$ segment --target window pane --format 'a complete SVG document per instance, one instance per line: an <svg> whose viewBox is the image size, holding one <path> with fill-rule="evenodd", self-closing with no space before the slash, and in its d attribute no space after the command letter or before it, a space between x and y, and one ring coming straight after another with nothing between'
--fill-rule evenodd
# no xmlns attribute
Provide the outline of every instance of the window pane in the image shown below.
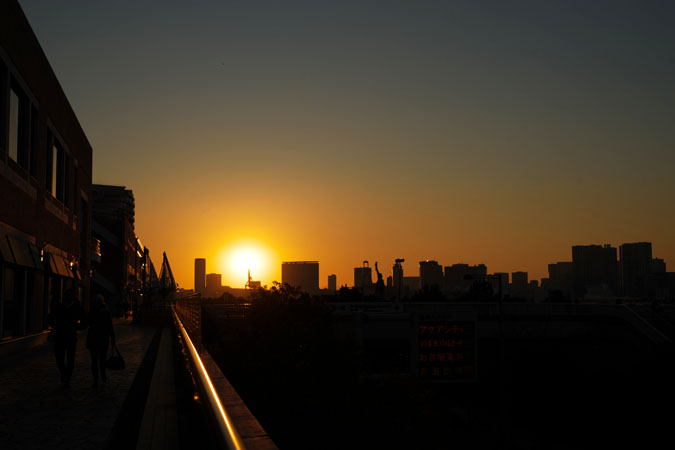
<svg viewBox="0 0 675 450"><path fill-rule="evenodd" d="M60 145L57 145L55 153L56 157L56 174L55 178L56 182L55 187L56 198L62 202L64 201L64 177L65 173L64 162L64 152Z"/></svg>
<svg viewBox="0 0 675 450"><path fill-rule="evenodd" d="M58 160L58 156L59 152L57 147L55 144L52 148L52 162L51 166L52 170L51 177L51 186L50 190L51 194L55 197L57 196L57 182Z"/></svg>
<svg viewBox="0 0 675 450"><path fill-rule="evenodd" d="M32 176L36 178L38 177L37 170L37 156L39 149L39 114L36 108L33 106L31 109L31 119L30 123L31 125L30 148L30 172Z"/></svg>
<svg viewBox="0 0 675 450"><path fill-rule="evenodd" d="M19 98L13 89L10 89L9 128L9 157L16 162L18 161L19 129Z"/></svg>
<svg viewBox="0 0 675 450"><path fill-rule="evenodd" d="M48 133L45 160L45 188L47 192L52 193L52 189L53 171L52 167L53 163L53 138L50 130Z"/></svg>
<svg viewBox="0 0 675 450"><path fill-rule="evenodd" d="M78 213L78 192L79 188L78 183L78 167L76 164L73 169L73 189L72 208L75 215L79 214Z"/></svg>
<svg viewBox="0 0 675 450"><path fill-rule="evenodd" d="M70 179L70 160L69 155L64 153L64 166L63 189L63 203L68 207L70 207L70 191L69 187L70 187L69 183Z"/></svg>

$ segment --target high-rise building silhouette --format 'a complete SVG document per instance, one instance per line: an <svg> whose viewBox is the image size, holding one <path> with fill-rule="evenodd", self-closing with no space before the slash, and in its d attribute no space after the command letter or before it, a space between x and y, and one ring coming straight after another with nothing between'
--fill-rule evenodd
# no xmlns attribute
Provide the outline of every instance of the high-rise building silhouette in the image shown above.
<svg viewBox="0 0 675 450"><path fill-rule="evenodd" d="M565 299L569 299L572 293L573 285L573 263L571 262L557 262L548 265L548 271L549 275L548 282L546 286L542 283L542 287L544 287L550 291L561 291Z"/></svg>
<svg viewBox="0 0 675 450"><path fill-rule="evenodd" d="M212 298L216 297L221 293L222 285L222 274L216 273L211 273L206 275L206 285L204 291L204 296L208 298Z"/></svg>
<svg viewBox="0 0 675 450"><path fill-rule="evenodd" d="M331 291L336 291L337 289L336 275L334 274L332 274L328 276L328 290Z"/></svg>
<svg viewBox="0 0 675 450"><path fill-rule="evenodd" d="M363 261L363 266L354 268L354 287L361 288L369 287L373 284L372 279L372 269L369 265L368 261Z"/></svg>
<svg viewBox="0 0 675 450"><path fill-rule="evenodd" d="M93 213L96 217L96 220L102 223L118 223L123 220L127 220L133 230L135 227L135 202L132 190L122 186L105 185L95 184L92 185L93 195Z"/></svg>
<svg viewBox="0 0 675 450"><path fill-rule="evenodd" d="M398 289L402 282L403 278L403 274L402 259L397 259L394 264L392 268L392 278L393 286Z"/></svg>
<svg viewBox="0 0 675 450"><path fill-rule="evenodd" d="M122 186L114 186L93 184L92 189L93 200L92 205L92 237L100 243L101 255L100 261L92 262L93 273L91 287L92 295L101 294L105 297L109 307L114 314L120 311L125 301L129 301L130 290L142 286L142 268L144 249L142 245L135 235L134 227L135 215L135 203L132 190Z"/></svg>
<svg viewBox="0 0 675 450"><path fill-rule="evenodd" d="M205 258L195 258L194 269L194 292L197 293L203 294L206 283L206 262Z"/></svg>
<svg viewBox="0 0 675 450"><path fill-rule="evenodd" d="M586 297L590 295L599 296L615 296L618 292L618 274L617 249L608 244L604 245L578 245L572 247L574 295L578 298Z"/></svg>
<svg viewBox="0 0 675 450"><path fill-rule="evenodd" d="M419 267L420 285L422 289L442 289L444 283L443 268L437 261L431 260L419 261Z"/></svg>
<svg viewBox="0 0 675 450"><path fill-rule="evenodd" d="M487 276L487 268L485 264L472 265L460 263L444 267L444 285L446 290L460 291L469 289L476 279L470 277L483 277ZM508 282L502 286L503 288L507 288Z"/></svg>
<svg viewBox="0 0 675 450"><path fill-rule="evenodd" d="M532 291L531 287L528 280L528 273L523 271L511 272L511 277L510 294L515 297L526 298L531 297Z"/></svg>
<svg viewBox="0 0 675 450"><path fill-rule="evenodd" d="M511 277L511 284L512 288L517 289L522 289L528 286L529 282L528 281L528 272L520 271L512 272Z"/></svg>
<svg viewBox="0 0 675 450"><path fill-rule="evenodd" d="M649 242L640 242L636 243L624 243L619 247L620 261L621 286L623 295L631 297L642 297L647 296L648 290L647 281L652 261L652 244Z"/></svg>
<svg viewBox="0 0 675 450"><path fill-rule="evenodd" d="M296 287L305 292L314 294L319 291L319 261L293 261L291 262L282 262L282 283L287 284L291 286Z"/></svg>
<svg viewBox="0 0 675 450"><path fill-rule="evenodd" d="M656 274L659 273L665 273L666 271L666 264L664 260L659 258L653 258L650 264L650 273Z"/></svg>

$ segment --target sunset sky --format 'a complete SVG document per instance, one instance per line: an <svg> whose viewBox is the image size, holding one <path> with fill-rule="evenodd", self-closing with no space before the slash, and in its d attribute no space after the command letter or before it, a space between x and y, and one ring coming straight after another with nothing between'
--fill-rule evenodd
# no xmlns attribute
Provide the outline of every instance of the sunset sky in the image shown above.
<svg viewBox="0 0 675 450"><path fill-rule="evenodd" d="M329 274L336 273L338 285L353 283L353 268L364 260L379 261L386 278L396 257L406 258L405 275L417 275L419 260L434 259L442 263L486 263L490 272L528 270L531 279L546 276L548 263L571 260L571 245L652 241L654 255L665 259L671 272L675 266L675 1L409 1L161 1L21 0L20 2L94 149L94 183L128 186L136 198L136 231L158 267L166 250L179 286L193 288L193 258L206 257L208 272L223 272L223 283L243 288L247 268L232 269L227 257L233 248L257 248L263 264L251 273L265 285L280 279L280 261L319 260L321 287Z"/></svg>

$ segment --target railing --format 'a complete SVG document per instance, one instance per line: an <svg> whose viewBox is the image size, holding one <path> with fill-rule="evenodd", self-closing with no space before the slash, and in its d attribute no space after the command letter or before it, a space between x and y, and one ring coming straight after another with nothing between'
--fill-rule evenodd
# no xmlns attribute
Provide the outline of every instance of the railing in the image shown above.
<svg viewBox="0 0 675 450"><path fill-rule="evenodd" d="M209 305L202 304L201 295L198 294L176 300L175 305L172 309L173 318L182 340L186 356L198 391L208 415L212 417L219 439L223 445L229 449L236 450L247 448L251 450L263 449L268 450L273 450L277 448L271 439L225 377L217 364L202 345L202 319L204 315L204 308L209 308Z"/></svg>
<svg viewBox="0 0 675 450"><path fill-rule="evenodd" d="M202 313L201 294L197 293L187 297L180 298L175 301L175 308L181 319L183 325L199 349L201 350L202 340Z"/></svg>
<svg viewBox="0 0 675 450"><path fill-rule="evenodd" d="M642 331L646 335L654 342L659 343L663 343L670 342L670 339L632 308L626 305L620 305L624 307L625 312L624 316L626 320Z"/></svg>
<svg viewBox="0 0 675 450"><path fill-rule="evenodd" d="M194 374L197 379L195 381L199 383L201 387L200 391L205 398L207 405L215 420L220 437L229 449L236 450L244 449L245 447L239 434L234 427L232 420L225 409L210 377L198 350L185 327L175 308L173 311L173 316L177 327L186 348L186 351L193 364Z"/></svg>

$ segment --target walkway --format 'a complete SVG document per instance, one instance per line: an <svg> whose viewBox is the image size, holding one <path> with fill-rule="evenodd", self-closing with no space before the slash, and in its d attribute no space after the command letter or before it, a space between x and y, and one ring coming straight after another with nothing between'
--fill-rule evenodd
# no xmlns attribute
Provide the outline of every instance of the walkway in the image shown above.
<svg viewBox="0 0 675 450"><path fill-rule="evenodd" d="M154 356L159 345L159 335L156 327L133 326L129 321L115 321L115 327L118 346L126 361L126 369L121 371L108 371L108 382L92 389L89 352L85 347L85 335L81 334L78 340L75 369L70 389L63 388L60 383L51 345L43 345L15 355L0 357L0 446L3 450L26 449L99 449L105 447L113 429L120 427L118 417L123 408L128 409L127 395L134 384L134 379L147 353L149 357L145 365L151 371L154 367ZM154 351L149 352L154 335ZM145 378L151 379L152 371ZM139 419L137 427L141 427Z"/></svg>

